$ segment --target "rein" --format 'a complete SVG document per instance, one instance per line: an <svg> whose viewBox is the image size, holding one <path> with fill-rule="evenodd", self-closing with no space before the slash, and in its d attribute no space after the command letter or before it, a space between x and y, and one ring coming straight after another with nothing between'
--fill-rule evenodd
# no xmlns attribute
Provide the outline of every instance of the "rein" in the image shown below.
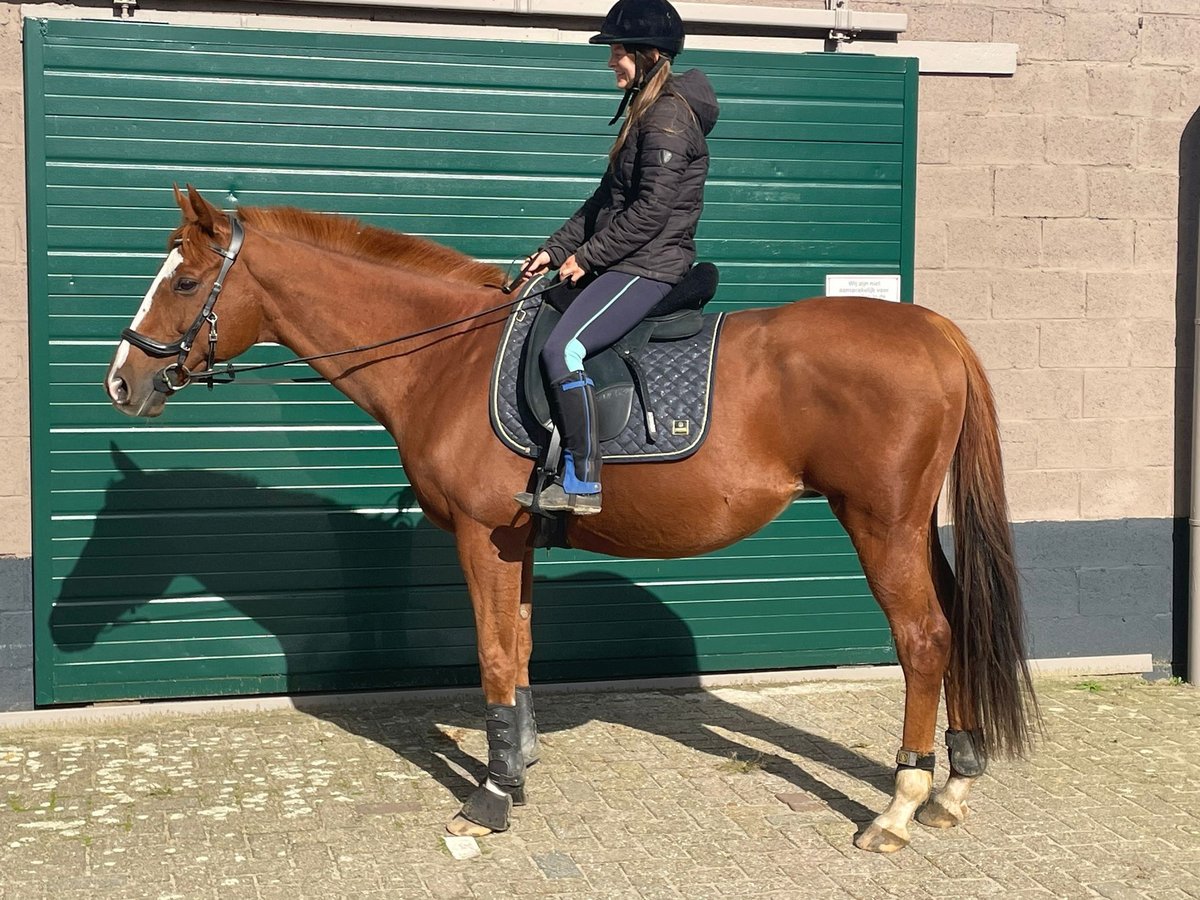
<svg viewBox="0 0 1200 900"><path fill-rule="evenodd" d="M478 319L501 310L512 308L530 298L540 296L555 287L557 283L549 287L457 319L375 343L326 353L294 358L275 362L250 365L237 365L227 363L220 367L192 373L182 368L181 373L186 379L175 387L177 391L192 380L204 380L218 384L233 384L238 374L248 372L280 367L297 363L333 358L373 350L431 334ZM227 380L213 380L224 376Z"/></svg>
<svg viewBox="0 0 1200 900"><path fill-rule="evenodd" d="M244 229L234 214L229 214L231 240L227 250L211 244L211 249L223 258L221 269L204 305L185 334L174 342L166 343L142 334L131 328L124 329L121 338L149 355L162 358L174 355L178 358L158 372L153 388L160 393L173 394L196 380L205 381L211 390L215 384L233 384L238 374L360 353L380 348L436 333L524 303L528 299L539 297L558 286L558 282L542 289L460 318L386 340L342 350L268 363L245 365L226 363L218 368L215 363L218 318L215 309L226 276L236 261L244 239ZM204 370L196 372L189 371L184 363L204 322L209 325L208 343ZM483 287L495 287L507 295L515 289L517 281L526 273L523 269L516 279L504 286L486 285Z"/></svg>

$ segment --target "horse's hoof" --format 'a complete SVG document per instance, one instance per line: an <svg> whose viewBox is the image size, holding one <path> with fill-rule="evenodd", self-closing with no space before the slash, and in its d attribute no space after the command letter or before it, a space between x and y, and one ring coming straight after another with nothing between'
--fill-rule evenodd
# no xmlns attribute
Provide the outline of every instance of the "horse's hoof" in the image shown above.
<svg viewBox="0 0 1200 900"><path fill-rule="evenodd" d="M901 835L872 823L854 839L855 846L863 850L879 853L891 853L902 849L909 844L909 837Z"/></svg>
<svg viewBox="0 0 1200 900"><path fill-rule="evenodd" d="M933 828L945 829L955 827L962 824L967 816L968 810L965 804L960 804L956 810L946 805L935 798L931 798L928 802L919 809L915 817L922 825Z"/></svg>
<svg viewBox="0 0 1200 900"><path fill-rule="evenodd" d="M457 814L446 826L446 830L449 834L457 836L482 837L493 833L491 829L487 827L470 821L460 814Z"/></svg>

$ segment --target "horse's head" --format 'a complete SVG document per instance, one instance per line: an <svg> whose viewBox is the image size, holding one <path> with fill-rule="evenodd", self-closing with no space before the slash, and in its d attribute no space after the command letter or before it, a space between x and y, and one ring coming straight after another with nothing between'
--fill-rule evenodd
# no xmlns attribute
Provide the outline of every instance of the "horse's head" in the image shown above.
<svg viewBox="0 0 1200 900"><path fill-rule="evenodd" d="M186 196L175 187L175 199L182 213L182 225L171 234L168 257L158 272L129 328L124 331L104 382L113 405L126 415L152 417L160 415L169 396L189 381L189 372L207 368L212 362L232 359L253 345L258 338L261 315L254 280L245 273L245 265L234 265L242 240L241 225L209 203L189 184Z"/></svg>

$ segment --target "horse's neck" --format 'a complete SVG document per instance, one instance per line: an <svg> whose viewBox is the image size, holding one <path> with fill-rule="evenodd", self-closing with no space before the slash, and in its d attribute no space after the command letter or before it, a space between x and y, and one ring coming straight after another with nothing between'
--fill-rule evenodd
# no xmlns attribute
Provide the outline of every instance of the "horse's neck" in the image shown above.
<svg viewBox="0 0 1200 900"><path fill-rule="evenodd" d="M252 273L265 292L263 329L258 340L279 342L302 358L375 343L442 325L497 304L499 293L471 285L438 280L268 235L260 237L265 251L255 255ZM477 360L488 341L494 346L497 336L495 329L473 327L471 322L374 350L311 362L312 367L397 436L401 426L396 417L406 408L424 408L415 394L423 385L451 383L470 374L462 370L467 360Z"/></svg>

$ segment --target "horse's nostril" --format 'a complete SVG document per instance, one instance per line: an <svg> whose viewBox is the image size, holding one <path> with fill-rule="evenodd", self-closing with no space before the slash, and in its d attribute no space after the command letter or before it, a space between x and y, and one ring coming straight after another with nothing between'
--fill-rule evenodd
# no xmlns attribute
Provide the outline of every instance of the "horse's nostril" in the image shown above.
<svg viewBox="0 0 1200 900"><path fill-rule="evenodd" d="M126 382L121 377L115 377L112 379L110 392L115 401L120 404L124 404L128 401L129 393Z"/></svg>

